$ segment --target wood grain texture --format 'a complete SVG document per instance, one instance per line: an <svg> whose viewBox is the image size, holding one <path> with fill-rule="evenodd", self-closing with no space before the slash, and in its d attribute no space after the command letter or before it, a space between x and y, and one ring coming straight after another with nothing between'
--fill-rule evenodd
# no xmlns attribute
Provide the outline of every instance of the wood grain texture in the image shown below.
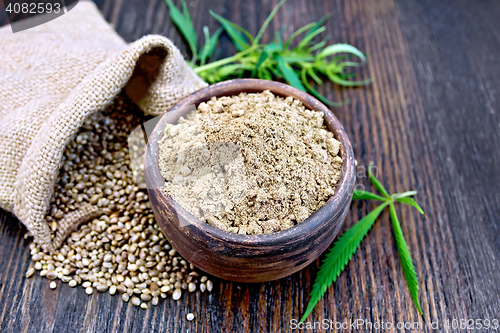
<svg viewBox="0 0 500 333"><path fill-rule="evenodd" d="M338 101L350 98L351 104L333 110L350 137L360 167L373 160L378 169L378 175L391 192L416 189L427 219L405 206L397 206L403 230L414 259L421 290L420 299L427 322L439 321L439 331L448 332L443 325L446 319L500 319L500 239L498 235L500 224L499 164L500 108L499 96L500 4L493 0L476 1L473 5L464 0L380 0L372 1L352 0L312 1L289 0L278 13L263 38L265 42L273 39L272 30L283 28L286 34L330 12L333 16L326 26L333 41L351 43L368 54L369 63L362 74L375 80L369 87L348 89L327 84L319 89L328 97ZM5 212L0 218L0 330L6 332L154 332L291 332L290 320L299 318L305 309L319 260L289 277L268 283L246 284L216 280L212 294L195 294L183 297L179 303L169 299L145 311L105 294L86 295L81 287L73 289L64 284L53 291L48 288L48 281L37 276L26 281L24 274L29 265L28 243L22 237L24 230L15 218ZM405 283L391 229L388 211L383 213L347 268L318 304L309 320L328 319L337 322L364 319L374 322L420 321ZM167 8L162 0L147 1L96 0L105 17L125 40L132 41L145 34L158 33L165 35L186 51L176 30L169 21ZM218 24L208 14L208 8L227 17L255 34L277 1L205 1L195 0L188 3L198 36L202 39L202 27L207 24L212 31ZM356 202L351 206L344 229L352 225L374 207L372 203ZM227 56L235 51L224 38L218 57ZM195 320L188 322L184 316L189 312L195 313ZM359 178L357 182L371 189L366 178ZM353 330L346 331L372 332L368 329Z"/></svg>

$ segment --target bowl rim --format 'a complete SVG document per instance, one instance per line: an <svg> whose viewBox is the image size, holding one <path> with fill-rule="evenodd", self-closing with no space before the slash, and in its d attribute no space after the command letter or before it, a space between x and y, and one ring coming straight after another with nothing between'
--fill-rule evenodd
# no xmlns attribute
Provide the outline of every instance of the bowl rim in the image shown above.
<svg viewBox="0 0 500 333"><path fill-rule="evenodd" d="M269 89L274 95L283 96L289 96L311 105L307 108L316 111L323 111L325 119L329 117L328 130L333 132L336 139L341 142L341 156L343 160L340 179L339 179L334 193L321 207L311 214L308 218L294 226L284 230L268 234L250 235L237 234L218 228L198 219L169 196L162 191L158 191L159 194L176 203L177 210L181 209L182 216L188 217L190 221L196 221L187 225L201 232L209 233L213 237L223 242L257 247L280 243L285 244L291 240L320 227L326 223L330 223L328 216L333 211L342 209L343 203L343 196L348 195L351 200L354 186L354 155L350 141L341 123L330 109L313 96L296 88L280 82L256 79L234 79L213 84L198 90L183 98L173 105L161 118L157 123L149 138L150 139L160 135L156 140L148 140L145 162L148 160L148 155L154 154L153 149L157 148L156 154L159 155L159 149L158 140L162 137L165 124L168 117L188 106L197 105L214 97L229 96L236 95L242 92L262 92ZM150 172L157 175L164 179L160 172L158 163L152 162L144 176L148 177Z"/></svg>

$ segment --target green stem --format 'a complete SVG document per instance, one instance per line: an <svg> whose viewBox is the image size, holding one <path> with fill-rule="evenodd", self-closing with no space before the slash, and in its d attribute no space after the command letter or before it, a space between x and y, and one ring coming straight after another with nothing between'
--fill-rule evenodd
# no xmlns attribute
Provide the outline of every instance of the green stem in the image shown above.
<svg viewBox="0 0 500 333"><path fill-rule="evenodd" d="M316 25L316 22L311 22L313 23L308 24L297 30L287 39L283 48L286 49L287 49L292 40L305 31L308 30Z"/></svg>
<svg viewBox="0 0 500 333"><path fill-rule="evenodd" d="M408 191L406 192L393 194L391 197L394 199L406 197L412 196L417 194L417 191Z"/></svg>
<svg viewBox="0 0 500 333"><path fill-rule="evenodd" d="M252 46L246 50L238 53L232 56L225 58L219 60L205 65L194 68L194 72L197 74L202 72L208 70L227 64L235 61L249 53L253 52L258 46L259 45L254 45Z"/></svg>
<svg viewBox="0 0 500 333"><path fill-rule="evenodd" d="M257 35L254 40L253 45L257 44L262 36L263 33L276 13L279 9L287 0L281 0L275 8L274 6L274 8L261 27Z"/></svg>

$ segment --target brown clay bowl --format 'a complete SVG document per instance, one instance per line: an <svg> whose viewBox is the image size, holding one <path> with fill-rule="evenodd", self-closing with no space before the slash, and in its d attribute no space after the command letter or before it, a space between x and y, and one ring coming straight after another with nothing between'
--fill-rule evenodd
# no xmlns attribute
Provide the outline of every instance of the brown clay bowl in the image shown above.
<svg viewBox="0 0 500 333"><path fill-rule="evenodd" d="M344 129L332 112L323 104L308 94L285 84L265 80L247 79L236 79L212 85L197 91L178 102L160 119L149 137L145 163L145 176L150 199L156 220L168 240L183 257L195 266L208 273L224 279L242 282L260 282L274 280L287 276L303 268L319 257L328 247L337 234L345 219L351 201L355 179L355 166L354 157L350 141ZM164 181L158 166L158 142L162 135L166 123L175 123L179 117L186 114L188 105L197 105L214 97L229 96L245 92L261 92L267 89L276 95L291 96L303 103L307 109L322 111L328 128L342 144L340 153L343 160L342 173L334 195L319 209L301 223L284 231L262 235L241 235L228 232L201 221L185 210L170 197L161 191Z"/></svg>

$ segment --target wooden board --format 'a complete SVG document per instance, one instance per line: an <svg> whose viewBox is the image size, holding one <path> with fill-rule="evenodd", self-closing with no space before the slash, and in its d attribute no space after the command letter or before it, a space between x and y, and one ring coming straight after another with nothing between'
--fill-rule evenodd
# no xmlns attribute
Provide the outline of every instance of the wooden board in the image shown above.
<svg viewBox="0 0 500 333"><path fill-rule="evenodd" d="M369 64L363 70L364 77L373 77L375 81L369 87L348 89L326 84L319 90L338 102L350 98L351 104L333 110L349 134L360 167L374 161L382 181L392 191L419 190L418 199L426 213L427 219L408 207L399 206L401 225L414 259L421 290L420 298L427 324L438 321L439 332L456 331L445 327L446 320L500 319L500 204L499 185L500 81L500 4L492 0L471 3L464 0L435 2L430 0L357 0L309 1L289 0L278 13L262 39L266 42L273 38L272 30L283 28L285 35L329 12L334 15L327 25L327 33L332 35L331 41L351 43L368 54ZM23 276L30 263L28 244L22 237L24 231L17 219L6 213L0 215L0 331L5 332L168 332L291 332L290 320L299 319L305 309L319 261L291 276L274 282L255 284L233 283L214 279L214 291L210 294L196 293L177 301L169 299L145 311L106 294L86 295L83 289L60 284L56 290L50 290L48 281L38 276L28 280ZM401 268L387 210L382 215L348 266L315 309L309 321L329 320L340 324L361 319L374 323L422 322L411 300ZM171 38L185 52L181 39L169 19L166 4L161 0L145 1L97 0L97 4L105 17L125 40L130 42L146 34L159 33ZM215 30L218 25L207 13L210 9L240 24L254 35L277 1L194 1L188 3L200 40L204 24ZM355 202L346 220L346 226L351 226L375 206L371 203ZM219 57L230 55L235 51L225 39ZM190 323L184 317L190 311L196 315ZM357 182L371 189L366 178L360 178ZM349 331L372 332L364 327Z"/></svg>

